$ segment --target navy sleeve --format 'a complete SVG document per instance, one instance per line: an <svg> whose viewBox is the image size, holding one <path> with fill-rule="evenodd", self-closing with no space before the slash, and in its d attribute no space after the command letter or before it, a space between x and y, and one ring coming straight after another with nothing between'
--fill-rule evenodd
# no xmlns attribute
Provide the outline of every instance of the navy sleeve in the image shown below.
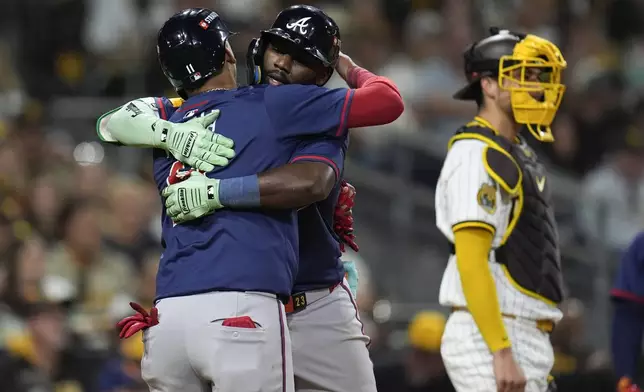
<svg viewBox="0 0 644 392"><path fill-rule="evenodd" d="M640 353L644 327L644 233L640 233L631 243L622 256L613 287L610 293L614 304L614 311L612 323L611 349L615 371L618 378L625 377L634 378Z"/></svg>
<svg viewBox="0 0 644 392"><path fill-rule="evenodd" d="M621 258L620 263L613 287L610 294L615 299L621 299L644 304L644 233L639 233L631 243Z"/></svg>
<svg viewBox="0 0 644 392"><path fill-rule="evenodd" d="M612 323L611 350L614 368L617 378L627 377L633 380L636 374L638 360L640 355L642 338L644 327L644 305L637 303L622 301L616 301Z"/></svg>
<svg viewBox="0 0 644 392"><path fill-rule="evenodd" d="M159 113L159 117L164 120L169 120L176 110L180 107L183 102L181 99L170 99L163 97L155 98L155 103L157 107Z"/></svg>
<svg viewBox="0 0 644 392"><path fill-rule="evenodd" d="M267 87L264 97L268 115L277 133L282 137L293 137L311 135L321 135L336 138L343 138L347 131L349 111L354 90L343 88L330 90L325 88L313 85L299 85L271 86Z"/></svg>
<svg viewBox="0 0 644 392"><path fill-rule="evenodd" d="M335 173L336 183L340 180L343 169L345 150L346 143L342 140L334 139L325 139L321 140L313 140L300 142L290 162L291 163L306 161L322 162L330 166Z"/></svg>

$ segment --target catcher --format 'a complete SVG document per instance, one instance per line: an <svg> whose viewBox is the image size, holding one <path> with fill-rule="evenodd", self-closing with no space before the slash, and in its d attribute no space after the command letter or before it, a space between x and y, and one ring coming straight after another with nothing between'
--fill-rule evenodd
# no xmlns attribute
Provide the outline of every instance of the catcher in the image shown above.
<svg viewBox="0 0 644 392"><path fill-rule="evenodd" d="M519 131L524 128L541 143L554 141L550 126L560 105L565 88L560 77L567 64L560 51L553 43L538 36L514 33L492 28L490 36L471 45L464 54L465 71L469 84L454 95L456 99L476 101L479 111L474 120L459 129L451 140L436 190L436 225L450 242L451 255L440 286L440 304L452 309L442 340L441 353L448 373L457 391L544 391L548 389L554 357L548 334L562 315L557 306L563 298L558 236L550 195L550 187L545 168Z"/></svg>

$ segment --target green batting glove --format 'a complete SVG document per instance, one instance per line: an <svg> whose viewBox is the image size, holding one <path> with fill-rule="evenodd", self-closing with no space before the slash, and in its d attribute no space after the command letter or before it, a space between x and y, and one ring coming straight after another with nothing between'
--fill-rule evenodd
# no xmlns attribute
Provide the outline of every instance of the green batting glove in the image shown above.
<svg viewBox="0 0 644 392"><path fill-rule="evenodd" d="M358 271L356 266L353 261L343 261L343 266L345 273L345 277L349 285L349 287L354 298L357 298L357 294L359 281Z"/></svg>
<svg viewBox="0 0 644 392"><path fill-rule="evenodd" d="M195 171L191 173L189 178L179 183L168 186L162 191L162 195L165 199L165 204L167 215L172 219L174 223L181 223L208 215L223 207L219 200L219 179L212 179L198 172Z"/></svg>
<svg viewBox="0 0 644 392"><path fill-rule="evenodd" d="M198 117L184 123L174 123L162 120L155 122L152 126L154 130L154 145L167 151L178 160L187 165L203 172L210 172L217 166L226 166L235 155L233 148L234 144L233 140L227 138L208 129L218 118L220 111L216 110L212 113L202 117Z"/></svg>

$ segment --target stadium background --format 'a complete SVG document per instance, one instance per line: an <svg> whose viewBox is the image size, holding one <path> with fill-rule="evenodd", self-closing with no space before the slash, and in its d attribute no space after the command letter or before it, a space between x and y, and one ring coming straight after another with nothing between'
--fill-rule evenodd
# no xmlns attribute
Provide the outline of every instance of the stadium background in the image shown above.
<svg viewBox="0 0 644 392"><path fill-rule="evenodd" d="M390 126L354 131L345 175L358 191L355 215L360 253L345 256L358 261L361 273L360 307L367 331L372 337L372 355L380 378L398 373L390 369L427 368L428 375L436 371L435 353L441 333L440 317L419 318L408 335L408 323L418 311L441 311L436 302L441 273L447 258L447 247L434 224L433 190L450 133L473 116L474 105L451 100L451 94L464 83L461 52L470 41L484 35L486 26L500 26L542 35L560 45L569 63L565 78L568 89L554 128L556 143L538 147L552 172L569 299L562 305L567 316L551 337L558 356L554 373L561 376L560 390L611 390L609 345L610 303L607 295L620 252L644 225L644 0L332 0L318 2L341 26L343 51L367 68L391 78L399 85L407 108L402 117ZM136 383L142 346L137 338L118 343L113 322L130 312L127 303L132 299L150 305L154 291L154 274L159 255L159 203L150 175L149 151L98 145L94 130L95 119L102 113L135 97L173 94L155 62L155 34L163 21L178 9L201 5L218 10L238 34L232 41L238 59L240 82L245 80L245 53L249 40L269 24L281 8L296 2L269 0L1 0L0 11L0 391L19 390L4 381L19 370L29 369L32 381L57 391L143 391ZM343 86L335 76L330 86ZM382 390L403 391L401 386Z"/></svg>

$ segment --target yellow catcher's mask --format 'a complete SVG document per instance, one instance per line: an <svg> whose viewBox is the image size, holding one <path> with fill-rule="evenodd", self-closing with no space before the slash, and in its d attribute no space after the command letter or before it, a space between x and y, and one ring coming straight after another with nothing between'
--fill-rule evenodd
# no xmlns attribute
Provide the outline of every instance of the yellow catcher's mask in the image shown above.
<svg viewBox="0 0 644 392"><path fill-rule="evenodd" d="M520 124L525 124L537 140L544 142L550 142L554 140L550 126L561 104L566 87L561 82L561 75L567 64L559 48L548 40L532 35L528 35L516 44L512 54L503 56L499 59L499 86L511 93L511 104L515 121Z"/></svg>

